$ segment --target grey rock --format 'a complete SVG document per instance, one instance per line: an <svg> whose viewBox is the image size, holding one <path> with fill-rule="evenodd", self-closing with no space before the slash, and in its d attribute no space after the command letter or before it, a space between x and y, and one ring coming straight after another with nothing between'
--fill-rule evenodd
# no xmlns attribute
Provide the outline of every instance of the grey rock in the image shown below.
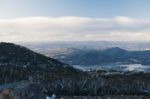
<svg viewBox="0 0 150 99"><path fill-rule="evenodd" d="M1 85L0 88L0 99L45 99L45 96L41 89L36 83L26 81L22 81L20 82L7 84L5 85Z"/></svg>

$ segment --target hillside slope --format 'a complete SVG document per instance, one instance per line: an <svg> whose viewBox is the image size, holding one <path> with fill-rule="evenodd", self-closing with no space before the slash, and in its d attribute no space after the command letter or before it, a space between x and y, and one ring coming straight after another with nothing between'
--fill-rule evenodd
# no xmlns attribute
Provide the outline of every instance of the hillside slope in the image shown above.
<svg viewBox="0 0 150 99"><path fill-rule="evenodd" d="M49 79L58 77L62 77L66 75L74 75L79 73L77 72L81 72L68 65L51 58L45 56L34 52L24 47L10 43L0 43L0 82L1 84L10 82L14 82L24 80L32 80L41 82L42 81L46 79Z"/></svg>

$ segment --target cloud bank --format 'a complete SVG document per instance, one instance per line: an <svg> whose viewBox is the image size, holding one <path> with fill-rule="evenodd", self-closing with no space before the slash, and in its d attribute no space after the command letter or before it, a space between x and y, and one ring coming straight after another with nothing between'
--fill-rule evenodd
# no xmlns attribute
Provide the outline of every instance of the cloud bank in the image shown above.
<svg viewBox="0 0 150 99"><path fill-rule="evenodd" d="M116 17L112 18L95 18L83 17L67 16L65 17L28 17L12 19L0 19L0 41L11 42L32 42L39 41L37 42L48 41L87 41L91 40L96 41L150 41L150 20L137 19L121 16Z"/></svg>

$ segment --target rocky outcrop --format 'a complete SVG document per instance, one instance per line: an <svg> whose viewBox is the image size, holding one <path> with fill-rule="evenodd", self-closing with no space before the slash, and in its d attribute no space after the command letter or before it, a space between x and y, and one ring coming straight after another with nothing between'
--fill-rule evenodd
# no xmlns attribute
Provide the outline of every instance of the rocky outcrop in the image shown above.
<svg viewBox="0 0 150 99"><path fill-rule="evenodd" d="M36 84L32 82L24 81L20 81L22 82L13 83L0 86L0 99L45 99L45 96L40 87Z"/></svg>
<svg viewBox="0 0 150 99"><path fill-rule="evenodd" d="M0 94L0 99L13 99L12 90L10 89L3 89Z"/></svg>

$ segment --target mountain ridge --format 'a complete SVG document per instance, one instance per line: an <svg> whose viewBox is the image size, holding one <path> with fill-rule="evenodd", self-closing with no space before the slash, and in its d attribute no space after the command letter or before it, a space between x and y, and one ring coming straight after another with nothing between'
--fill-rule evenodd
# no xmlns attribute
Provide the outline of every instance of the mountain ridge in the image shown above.
<svg viewBox="0 0 150 99"><path fill-rule="evenodd" d="M150 50L142 51L130 51L123 49L122 49L118 47L113 47L111 48L104 49L98 50L93 49L88 50L84 49L83 50L79 49L81 50L72 51L72 53L63 54L63 56L62 56L58 54L57 53L56 59L57 59L63 62L73 65L97 65L111 63L129 63L133 64L138 63L146 65L150 65Z"/></svg>
<svg viewBox="0 0 150 99"><path fill-rule="evenodd" d="M19 81L23 80L42 81L46 79L51 79L52 77L50 76L58 77L62 77L66 75L70 75L71 76L79 73L80 72L79 70L74 68L70 65L63 63L55 59L47 57L41 54L34 52L27 48L11 43L6 43L2 42L1 44L0 42L0 83L6 83Z"/></svg>
<svg viewBox="0 0 150 99"><path fill-rule="evenodd" d="M51 63L47 60L50 60L55 63L55 62L59 64L56 65L65 65L65 64L55 59L48 57L47 57L43 55L30 50L31 49L28 49L19 45L14 44L10 43L6 43L2 42L0 44L0 53L1 59L0 57L0 62L7 63L11 63L15 62L15 64L19 64L19 62L21 62L25 64L27 64L29 62L37 64L36 62L42 61L50 64Z"/></svg>

